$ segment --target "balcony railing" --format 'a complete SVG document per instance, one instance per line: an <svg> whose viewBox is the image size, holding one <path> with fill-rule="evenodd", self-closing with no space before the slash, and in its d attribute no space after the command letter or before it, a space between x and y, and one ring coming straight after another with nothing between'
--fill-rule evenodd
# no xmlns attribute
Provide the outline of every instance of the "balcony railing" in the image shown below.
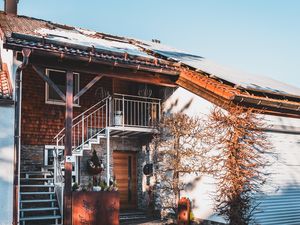
<svg viewBox="0 0 300 225"><path fill-rule="evenodd" d="M113 114L111 126L137 127L151 128L155 126L159 120L160 114L160 99L154 98L145 97L128 95L119 94L115 94L112 99L113 103L112 108Z"/></svg>
<svg viewBox="0 0 300 225"><path fill-rule="evenodd" d="M159 120L160 116L160 99L154 98L120 94L114 94L103 99L73 119L72 136L73 151L79 150L92 139L96 138L100 133L104 133L105 127L125 127L153 128ZM55 137L58 146L63 146L65 142L65 129L62 129Z"/></svg>

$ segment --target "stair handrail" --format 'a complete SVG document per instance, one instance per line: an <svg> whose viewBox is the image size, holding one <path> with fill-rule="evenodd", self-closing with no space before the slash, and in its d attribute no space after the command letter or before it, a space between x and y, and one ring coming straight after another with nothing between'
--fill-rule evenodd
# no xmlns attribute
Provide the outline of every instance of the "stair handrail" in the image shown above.
<svg viewBox="0 0 300 225"><path fill-rule="evenodd" d="M74 122L80 118L82 118L82 116L86 115L86 113L90 111L96 107L102 104L102 103L106 103L106 99L107 100L111 97L109 94L108 96L102 99L98 102L80 114L74 118L73 118L72 122L73 120L73 128L76 124L76 122ZM61 129L54 138L55 139L60 141L59 135L60 137L61 133L63 137L64 135L65 127Z"/></svg>

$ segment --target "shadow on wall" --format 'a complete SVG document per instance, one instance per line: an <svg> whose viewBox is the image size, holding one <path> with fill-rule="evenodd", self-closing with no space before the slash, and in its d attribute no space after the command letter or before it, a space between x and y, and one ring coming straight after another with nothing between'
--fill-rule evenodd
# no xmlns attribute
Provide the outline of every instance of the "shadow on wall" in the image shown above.
<svg viewBox="0 0 300 225"><path fill-rule="evenodd" d="M165 111L166 111L167 114L171 114L174 111L181 113L183 113L188 109L189 109L193 101L193 98L191 98L182 106L179 105L179 100L180 99L176 98ZM179 107L181 108L177 109L175 108Z"/></svg>

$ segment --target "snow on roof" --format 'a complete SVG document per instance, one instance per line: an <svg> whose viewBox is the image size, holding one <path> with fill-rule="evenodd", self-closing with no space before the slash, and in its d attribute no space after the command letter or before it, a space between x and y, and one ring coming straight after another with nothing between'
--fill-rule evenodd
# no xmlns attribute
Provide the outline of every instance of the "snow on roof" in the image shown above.
<svg viewBox="0 0 300 225"><path fill-rule="evenodd" d="M234 84L239 87L249 90L261 91L266 92L270 92L276 94L287 95L300 96L300 88L290 85L284 83L273 79L268 77L256 75L251 74L243 72L220 65L200 56L189 54L180 50L163 45L162 44L145 41L142 41L141 47L145 48L170 59L180 62L196 69L204 72L216 77Z"/></svg>
<svg viewBox="0 0 300 225"><path fill-rule="evenodd" d="M145 53L138 47L129 43L122 42L118 41L102 39L98 37L91 37L92 35L96 35L96 32L91 31L82 29L76 29L70 30L58 28L54 29L40 28L42 29L36 29L35 32L37 35L41 35L50 40L85 46L94 47L95 49L99 49L114 52L122 53L126 53L130 55L146 57L147 58L153 58L153 57Z"/></svg>

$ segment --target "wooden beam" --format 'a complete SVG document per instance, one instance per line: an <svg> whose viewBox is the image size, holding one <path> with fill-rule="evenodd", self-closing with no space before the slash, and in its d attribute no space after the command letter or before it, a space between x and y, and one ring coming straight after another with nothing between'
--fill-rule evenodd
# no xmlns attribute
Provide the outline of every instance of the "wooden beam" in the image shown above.
<svg viewBox="0 0 300 225"><path fill-rule="evenodd" d="M35 71L49 86L50 87L54 89L54 90L60 97L63 101L66 101L66 97L65 95L56 85L48 76L44 74L44 70L40 67L38 66L32 65L32 67Z"/></svg>
<svg viewBox="0 0 300 225"><path fill-rule="evenodd" d="M167 75L159 73L149 72L124 68L109 66L107 65L91 64L80 62L75 63L71 61L65 60L65 59L61 61L56 59L51 58L39 57L36 56L31 59L31 63L38 66L58 69L63 70L72 70L79 73L84 74L91 74L98 75L100 74L104 76L133 81L141 83L146 83L164 86L172 87L176 87L175 81L178 79L178 75Z"/></svg>
<svg viewBox="0 0 300 225"><path fill-rule="evenodd" d="M87 91L98 81L103 77L103 75L99 75L95 77L94 76L93 80L92 80L82 89L74 96L74 101L76 102L77 99L81 96Z"/></svg>
<svg viewBox="0 0 300 225"><path fill-rule="evenodd" d="M72 142L73 110L73 71L67 71L66 80L66 102L65 125L65 148L64 152L65 160L64 164L65 168L65 172L64 177L65 177L64 196L64 225L72 225L72 194L71 190L72 180L72 162L70 162L66 159L70 156L72 156Z"/></svg>

